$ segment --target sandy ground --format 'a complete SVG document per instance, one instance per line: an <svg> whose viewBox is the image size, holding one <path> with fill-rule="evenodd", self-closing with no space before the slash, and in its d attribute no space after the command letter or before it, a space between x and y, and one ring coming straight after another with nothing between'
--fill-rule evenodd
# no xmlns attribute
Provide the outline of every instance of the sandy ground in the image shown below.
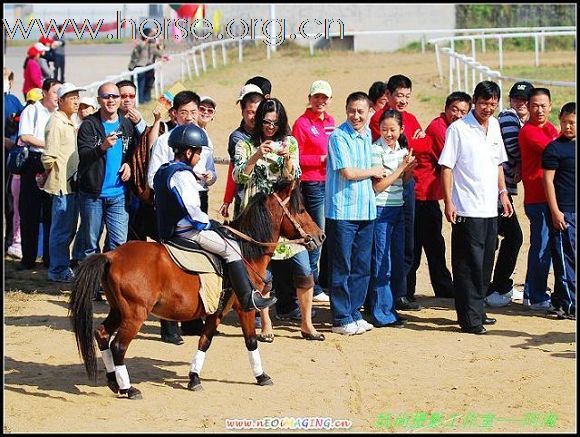
<svg viewBox="0 0 580 437"><path fill-rule="evenodd" d="M504 308L488 310L488 314L499 319L486 336L463 335L458 328L452 300L433 298L425 260L418 273L418 300L425 308L419 312L406 312L409 322L404 329L379 328L360 336L346 337L330 333L331 321L329 304L314 304L318 311L314 324L328 336L326 342L307 342L300 338L299 325L274 320L275 342L259 345L265 371L273 378L274 386L260 387L254 383L240 329L234 314L227 315L208 353L201 377L205 390L193 393L186 389L189 364L197 348L197 337L185 337L185 344L177 347L159 341L159 322L150 317L128 350L126 363L134 386L143 391L143 401L120 400L106 388L102 361L97 385L88 382L67 317L68 288L47 282L45 268L25 273L15 271L16 263L6 257L4 309L4 432L226 432L228 419L246 419L318 417L352 421L348 431L361 432L494 432L572 431L576 430L576 322L526 310L519 300ZM411 108L424 127L439 111L447 90L438 83L433 55L324 53L309 59L290 52L278 51L279 62L266 63L261 52L255 62L221 68L195 81L194 88L202 94L211 94L219 103L217 116L209 130L219 155L225 156L227 134L239 124L239 110L234 104L239 87L249 76L260 74L272 79L275 95L285 102L292 121L302 112L310 82L321 77L330 81L336 94L331 109L339 123L344 120L343 103L348 93L356 89L367 90L371 83L397 73L407 74L415 80ZM516 202L525 237L514 279L520 290L524 281L529 228L519 197ZM210 210L214 218L221 203L226 166L218 166L220 179L210 195ZM107 303L94 303L95 323L100 323L107 314ZM575 61L570 54L555 54L546 61L555 64ZM531 62L530 54L513 54L509 62ZM450 227L446 224L443 230L448 241Z"/></svg>

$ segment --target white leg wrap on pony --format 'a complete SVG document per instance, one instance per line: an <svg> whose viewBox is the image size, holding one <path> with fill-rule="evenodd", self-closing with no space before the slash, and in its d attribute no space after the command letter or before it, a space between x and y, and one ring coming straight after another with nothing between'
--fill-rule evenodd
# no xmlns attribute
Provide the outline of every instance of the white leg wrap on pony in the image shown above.
<svg viewBox="0 0 580 437"><path fill-rule="evenodd" d="M115 371L115 367L113 358L112 353L110 349L106 349L101 351L102 358L104 362L106 369L107 373L110 373Z"/></svg>
<svg viewBox="0 0 580 437"><path fill-rule="evenodd" d="M249 359L252 370L254 377L258 377L264 373L262 366L260 354L258 349L257 348L253 351L248 351Z"/></svg>
<svg viewBox="0 0 580 437"><path fill-rule="evenodd" d="M200 376L204 362L206 354L206 353L200 350L198 350L194 356L191 363L190 372L195 373Z"/></svg>
<svg viewBox="0 0 580 437"><path fill-rule="evenodd" d="M131 386L129 377L126 365L122 365L118 366L116 364L115 369L115 373L117 384L118 384L120 389L129 389Z"/></svg>

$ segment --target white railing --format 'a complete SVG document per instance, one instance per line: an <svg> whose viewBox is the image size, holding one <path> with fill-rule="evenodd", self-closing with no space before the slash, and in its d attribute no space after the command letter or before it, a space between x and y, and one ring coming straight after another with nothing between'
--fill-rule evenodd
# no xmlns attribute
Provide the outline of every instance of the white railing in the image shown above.
<svg viewBox="0 0 580 437"><path fill-rule="evenodd" d="M576 36L576 32L567 30L563 31L548 31L544 28L537 32L479 35L472 35L459 37L442 38L428 41L435 46L436 59L440 82L443 83L443 74L440 56L440 52L448 56L448 76L449 92L458 91L465 91L469 93L474 89L477 82L484 80L495 80L502 89L502 80L511 81L528 81L538 84L551 86L576 87L576 82L570 82L521 78L512 77L503 75L500 71L503 67L503 48L502 41L507 38L533 37L535 41L535 66L539 66L539 55L540 47L544 48L539 39L549 36ZM476 61L475 42L477 38L486 39L498 39L499 59L499 69L495 70ZM458 53L454 50L454 41L471 41L472 56ZM440 49L438 45L442 42L452 42L451 47L444 47ZM503 99L500 99L499 106L500 112L503 108Z"/></svg>

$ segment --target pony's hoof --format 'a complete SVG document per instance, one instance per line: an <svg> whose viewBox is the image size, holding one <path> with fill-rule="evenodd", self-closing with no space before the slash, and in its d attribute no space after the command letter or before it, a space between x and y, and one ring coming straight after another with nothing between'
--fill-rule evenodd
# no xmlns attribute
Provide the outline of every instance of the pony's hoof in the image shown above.
<svg viewBox="0 0 580 437"><path fill-rule="evenodd" d="M263 373L263 374L257 377L256 378L258 385L263 386L269 385L273 385L273 381L272 380L267 374Z"/></svg>
<svg viewBox="0 0 580 437"><path fill-rule="evenodd" d="M115 376L115 372L113 371L114 372L109 372L106 374L107 378L107 384L111 391L116 394L118 393L120 389Z"/></svg>
<svg viewBox="0 0 580 437"><path fill-rule="evenodd" d="M128 389L121 389L119 390L119 394L123 395L127 395L128 399L137 400L143 399L141 392L137 389L132 386Z"/></svg>
<svg viewBox="0 0 580 437"><path fill-rule="evenodd" d="M192 391L199 391L203 390L203 386L201 385L201 381L198 374L191 372L190 371L189 376L190 380L188 384L187 388Z"/></svg>

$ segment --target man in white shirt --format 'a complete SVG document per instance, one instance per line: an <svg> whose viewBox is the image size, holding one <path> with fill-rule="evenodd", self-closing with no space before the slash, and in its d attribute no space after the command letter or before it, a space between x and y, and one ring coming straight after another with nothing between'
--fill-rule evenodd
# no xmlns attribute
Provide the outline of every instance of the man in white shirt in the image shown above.
<svg viewBox="0 0 580 437"><path fill-rule="evenodd" d="M43 222L43 264L49 268L49 237L51 222L51 200L49 194L41 190L38 184L43 185L45 170L41 161L42 152L45 147L45 128L50 117L58 108L58 100L57 91L62 86L61 82L54 79L48 79L43 82L42 99L32 105L27 106L20 115L19 131L20 141L29 145L29 155L23 172L21 176L21 186L19 198L19 211L21 223L21 236L22 258L19 270L34 269L39 245L39 223Z"/></svg>
<svg viewBox="0 0 580 437"><path fill-rule="evenodd" d="M486 333L485 325L495 324L496 320L487 316L484 311L484 301L490 280L493 266L497 233L498 195L503 208L503 217L510 217L514 212L507 194L502 164L507 158L498 121L493 116L500 98L500 88L495 82L483 81L476 86L473 98L474 108L467 116L451 124L447 130L445 144L439 160L444 196L446 218L452 225L452 262L456 308L459 324L464 332L480 335Z"/></svg>
<svg viewBox="0 0 580 437"><path fill-rule="evenodd" d="M198 110L200 103L200 98L195 92L189 91L181 91L175 95L170 113L173 113L178 126L197 123L198 114ZM159 137L152 146L151 157L149 164L147 175L148 184L153 190L153 180L156 172L162 165L173 160L174 156L173 150L169 147L168 142L169 136L172 131L169 131Z"/></svg>

